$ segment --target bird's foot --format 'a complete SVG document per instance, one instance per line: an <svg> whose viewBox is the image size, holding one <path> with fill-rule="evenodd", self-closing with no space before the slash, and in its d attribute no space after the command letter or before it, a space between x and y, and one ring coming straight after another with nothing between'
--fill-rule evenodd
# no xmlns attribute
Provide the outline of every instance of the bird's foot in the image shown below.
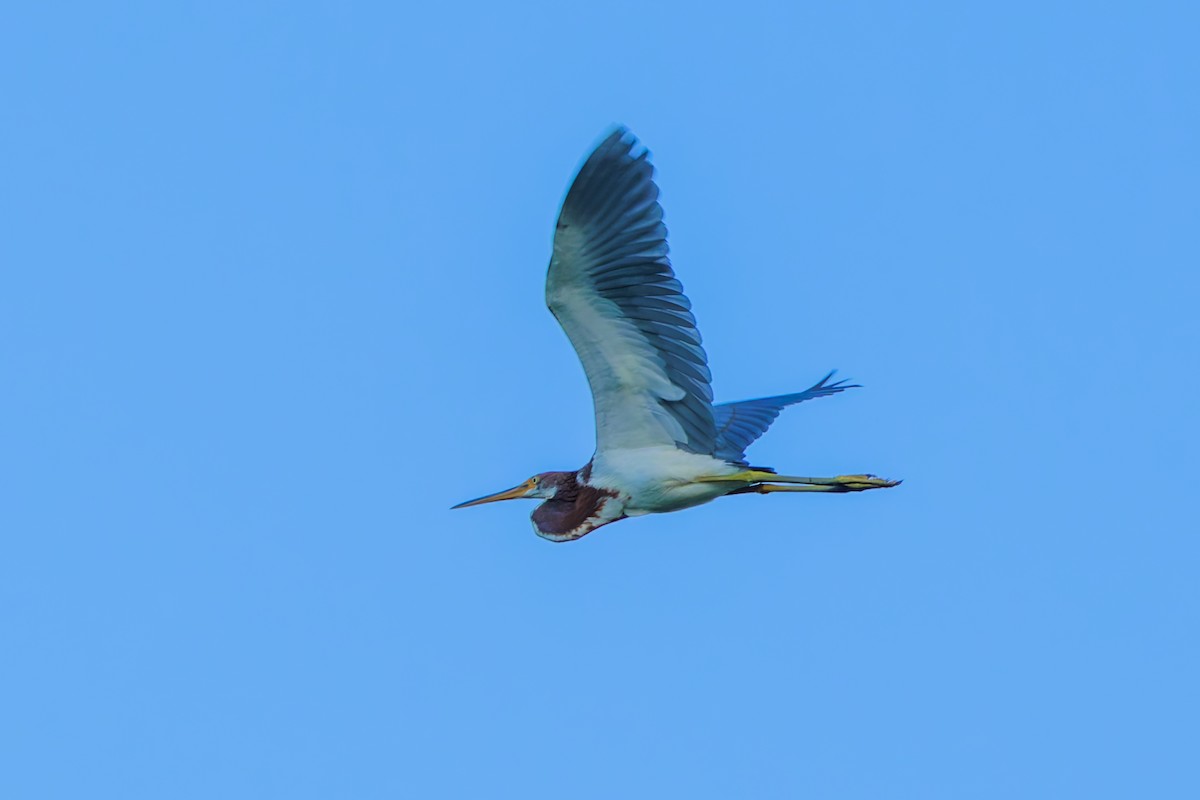
<svg viewBox="0 0 1200 800"><path fill-rule="evenodd" d="M890 488L898 485L903 481L894 481L883 479L871 474L861 474L857 475L843 475L835 477L832 485L842 487L844 491L861 491L879 488Z"/></svg>

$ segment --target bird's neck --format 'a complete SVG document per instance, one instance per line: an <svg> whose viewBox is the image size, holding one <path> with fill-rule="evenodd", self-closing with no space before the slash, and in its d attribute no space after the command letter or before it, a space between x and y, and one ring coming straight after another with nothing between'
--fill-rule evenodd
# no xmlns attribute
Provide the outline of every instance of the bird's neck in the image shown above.
<svg viewBox="0 0 1200 800"><path fill-rule="evenodd" d="M615 491L590 486L591 462L577 472L561 472L551 473L558 488L553 498L546 501L534 511L532 518L539 535L555 541L565 541L581 537L595 528L624 517L623 504Z"/></svg>

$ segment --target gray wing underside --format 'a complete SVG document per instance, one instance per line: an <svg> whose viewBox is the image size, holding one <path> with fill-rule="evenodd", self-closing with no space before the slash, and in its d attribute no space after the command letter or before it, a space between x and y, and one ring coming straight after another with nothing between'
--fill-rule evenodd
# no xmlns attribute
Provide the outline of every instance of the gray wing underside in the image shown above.
<svg viewBox="0 0 1200 800"><path fill-rule="evenodd" d="M717 430L716 443L713 455L734 463L745 463L745 450L767 430L785 407L808 400L832 395L857 386L842 381L828 383L835 373L831 372L819 382L803 392L717 405L713 408Z"/></svg>
<svg viewBox="0 0 1200 800"><path fill-rule="evenodd" d="M546 286L547 304L566 332L581 360L592 391L596 414L597 450L671 444L696 453L712 453L717 444L717 428L712 405L711 376L691 306L671 268L659 194L647 152L625 128L617 128L594 150L576 175L560 210Z"/></svg>

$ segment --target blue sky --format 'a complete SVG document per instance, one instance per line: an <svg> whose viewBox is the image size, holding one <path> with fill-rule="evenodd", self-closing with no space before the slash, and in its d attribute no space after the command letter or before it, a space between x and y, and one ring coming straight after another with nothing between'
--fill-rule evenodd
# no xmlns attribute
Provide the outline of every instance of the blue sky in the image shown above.
<svg viewBox="0 0 1200 800"><path fill-rule="evenodd" d="M0 215L0 637L0 795L13 798L756 797L1200 797L1196 486L1198 363L1196 11L1187 4L742 3L718 9L682 3L534 4L41 4L6 10L0 30ZM848 496L742 496L681 513L622 522L568 546L535 538L520 502L449 512L450 504L588 460L593 444L590 398L575 356L543 304L542 287L556 209L576 165L612 122L628 123L655 154L675 265L694 304L722 400L801 390L834 367L866 388L790 410L751 451L754 462L805 475L867 470L906 480L900 489Z"/></svg>

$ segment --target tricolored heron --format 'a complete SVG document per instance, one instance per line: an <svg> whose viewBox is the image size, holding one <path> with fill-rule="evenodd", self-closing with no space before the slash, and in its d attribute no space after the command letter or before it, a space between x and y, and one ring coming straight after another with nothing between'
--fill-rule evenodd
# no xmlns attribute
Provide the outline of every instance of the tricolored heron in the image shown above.
<svg viewBox="0 0 1200 800"><path fill-rule="evenodd" d="M786 406L856 388L841 381L831 383L832 372L804 392L713 406L709 370L691 306L671 268L659 194L648 152L628 130L619 126L591 153L575 177L559 212L546 286L546 303L565 331L582 362L594 398L597 447L592 459L578 471L541 473L508 490L459 504L457 508L516 498L544 499L531 516L536 534L553 541L573 541L606 524L632 516L673 511L702 504L727 494L790 492L855 492L898 485L865 473L824 478L782 476L767 468L749 466L744 454Z"/></svg>

